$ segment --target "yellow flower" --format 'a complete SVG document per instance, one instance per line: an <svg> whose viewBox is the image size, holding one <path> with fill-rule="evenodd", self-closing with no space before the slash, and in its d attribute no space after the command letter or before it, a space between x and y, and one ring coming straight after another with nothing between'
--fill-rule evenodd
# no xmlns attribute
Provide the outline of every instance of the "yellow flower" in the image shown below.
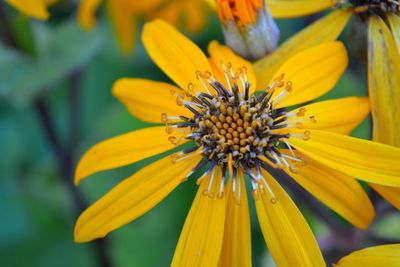
<svg viewBox="0 0 400 267"><path fill-rule="evenodd" d="M339 9L321 20L319 24L323 23L327 28L319 28L319 32L312 29L307 30L309 34L313 34L318 38L322 31L329 31L332 26L338 34L352 14L360 14L368 17L368 83L371 106L371 111L373 122L373 140L395 146L400 147L400 111L400 66L400 5L398 1L384 0L378 1L328 0L291 0L287 1L279 0L271 0L267 2L273 16L278 18L295 17L310 14L331 7L336 7ZM397 208L400 209L400 189L377 185L370 182L369 185ZM266 65L274 59L270 58L258 63L260 65Z"/></svg>
<svg viewBox="0 0 400 267"><path fill-rule="evenodd" d="M248 59L255 60L260 58L275 50L277 46L279 38L279 30L263 0L217 0L216 2L218 14L220 19L226 44L232 49L240 55Z"/></svg>
<svg viewBox="0 0 400 267"><path fill-rule="evenodd" d="M233 53L230 49L215 42L209 43L209 60L197 46L167 23L157 20L145 25L142 37L146 49L152 59L179 87L166 83L140 79L120 79L113 86L113 94L123 102L131 113L142 120L153 123L163 122L166 126L156 126L128 133L99 143L86 152L78 164L75 175L75 183L97 172L127 165L186 144L185 148L144 168L122 182L90 207L79 217L75 229L75 241L85 242L101 237L146 213L195 172L203 174L197 181L200 186L185 223L171 266L232 266L233 262L241 266L251 266L250 225L246 179L252 187L252 197L255 203L260 225L271 254L278 266L325 266L316 241L306 221L290 198L271 174L289 174L301 185L356 226L366 228L374 216L374 210L362 188L352 177L393 186L400 186L400 149L381 144L344 136L358 125L370 111L366 98L352 97L315 103L295 109L286 108L318 98L332 88L346 68L348 61L344 46L339 42L326 43L303 51L286 62L262 91L255 95L257 81L251 64Z"/></svg>
<svg viewBox="0 0 400 267"><path fill-rule="evenodd" d="M396 267L400 266L400 244L391 244L389 245L383 245L379 246L371 247L354 252L348 255L343 258L334 266L339 267L360 267L358 266L367 267Z"/></svg>
<svg viewBox="0 0 400 267"><path fill-rule="evenodd" d="M199 31L204 25L206 21L204 12L207 8L208 4L203 0L113 0L107 1L107 9L116 35L121 49L124 53L128 53L132 51L137 30L137 25L140 18L144 17L148 19L155 18L161 18L175 25L184 24L187 31L194 32ZM103 0L81 0L78 12L78 20L81 26L86 29L92 29L95 25L95 14Z"/></svg>
<svg viewBox="0 0 400 267"><path fill-rule="evenodd" d="M59 0L4 0L25 15L38 19L42 20L46 20L49 18L49 14L47 8L49 6L53 4Z"/></svg>

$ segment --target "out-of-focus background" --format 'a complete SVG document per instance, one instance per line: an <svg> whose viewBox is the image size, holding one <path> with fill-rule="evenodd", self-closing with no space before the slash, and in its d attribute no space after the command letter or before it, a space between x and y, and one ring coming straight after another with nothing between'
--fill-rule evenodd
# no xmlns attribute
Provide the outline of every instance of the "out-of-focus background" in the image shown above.
<svg viewBox="0 0 400 267"><path fill-rule="evenodd" d="M42 267L65 266L106 266L105 261L111 266L169 266L182 227L197 187L193 180L183 184L154 209L135 221L113 232L102 241L76 245L73 240L73 232L75 221L81 209L93 202L118 183L155 158L148 159L130 166L94 175L83 182L77 190L73 187L71 181L74 167L84 151L99 141L149 125L131 116L111 94L112 83L120 77L140 77L163 81L169 80L149 59L140 41L140 32L143 20L139 25L136 49L129 55L123 55L120 51L106 13L103 8L98 11L98 23L94 31L83 31L76 23L76 2L62 2L50 8L51 18L44 22L26 17L5 3L1 1L0 26L0 201L0 266L38 266ZM367 94L363 47L361 39L354 39L355 32L362 36L356 28L349 26L341 38L354 45L351 49L352 60L349 69L334 90L326 95L324 99ZM334 261L347 252L345 245L351 243L355 236L362 235L362 231L355 230L333 213L318 203L313 203L336 219L338 229L345 229L348 240L331 241L334 234L313 210L299 199L298 203L317 236L329 262ZM250 202L252 229L253 266L274 266L262 237L252 204ZM209 41L216 39L223 42L220 26L216 15L210 10L205 29L189 36L205 51ZM370 228L382 240L398 237L400 231L396 216L391 213ZM278 21L281 32L281 42L319 17ZM366 139L370 138L370 120L369 118L352 134ZM352 248L363 247L362 243L353 245ZM9 34L19 37L16 42Z"/></svg>

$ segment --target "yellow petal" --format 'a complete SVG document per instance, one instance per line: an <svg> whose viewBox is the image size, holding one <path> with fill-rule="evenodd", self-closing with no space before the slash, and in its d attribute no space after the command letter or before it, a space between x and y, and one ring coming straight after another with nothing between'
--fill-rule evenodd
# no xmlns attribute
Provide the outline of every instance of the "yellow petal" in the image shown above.
<svg viewBox="0 0 400 267"><path fill-rule="evenodd" d="M218 167L215 173L210 186L210 180L213 176L212 174L204 179L197 193L191 208L187 217L175 251L171 267L177 267L186 266L201 267L217 266L222 246L225 218L225 202L224 198L217 197L220 189L220 184L222 181L221 169ZM208 190L208 194L204 193Z"/></svg>
<svg viewBox="0 0 400 267"><path fill-rule="evenodd" d="M384 198L389 202L395 207L400 210L400 188L394 187L383 186L375 184L369 183L370 188L371 187L376 191Z"/></svg>
<svg viewBox="0 0 400 267"><path fill-rule="evenodd" d="M161 123L161 114L165 113L169 116L181 116L193 117L193 114L186 108L177 104L177 95L183 92L181 89L167 83L153 81L142 79L130 79L124 78L115 82L112 90L114 95L123 103L124 103L129 111L135 116L145 121L156 123Z"/></svg>
<svg viewBox="0 0 400 267"><path fill-rule="evenodd" d="M309 158L306 158L307 165L299 168L295 173L288 171L287 172L293 179L323 203L343 217L348 221L357 227L362 229L366 229L374 218L374 209L367 195L358 182L351 177L320 164L316 161Z"/></svg>
<svg viewBox="0 0 400 267"><path fill-rule="evenodd" d="M229 88L224 74L222 63L224 63L226 69L230 63L232 65L232 69L236 74L241 68L245 67L248 81L251 85L249 92L249 95L253 94L256 87L256 80L253 68L251 63L237 55L228 47L220 44L216 41L212 41L208 47L208 51L210 55L210 63L212 67L214 75L216 76L216 79L223 83L226 88ZM244 88L240 82L238 82L240 92L244 92Z"/></svg>
<svg viewBox="0 0 400 267"><path fill-rule="evenodd" d="M287 141L301 153L326 166L358 179L383 185L394 186L400 187L400 148L394 147L379 143L338 134L325 131L311 130L310 139L306 141L301 138L292 137Z"/></svg>
<svg viewBox="0 0 400 267"><path fill-rule="evenodd" d="M371 111L373 122L373 139L380 142L397 146L400 146L400 74L400 58L393 38L388 28L382 19L377 16L371 16L369 24L369 36L368 65L369 69L368 74L369 94L371 102Z"/></svg>
<svg viewBox="0 0 400 267"><path fill-rule="evenodd" d="M147 51L152 59L165 73L183 89L187 89L188 85L191 83L197 86L198 91L202 90L197 78L196 72L199 71L203 73L207 71L211 72L211 68L206 57L203 53L200 48L195 45L192 41L177 31L177 30L167 23L160 20L155 20L145 24L142 35L142 40Z"/></svg>
<svg viewBox="0 0 400 267"><path fill-rule="evenodd" d="M289 267L293 266L300 267L307 267L311 266L316 267L321 266L326 267L316 240L306 221L296 206L287 194L273 178L268 172L263 171L263 176L274 195L269 192L269 190L265 190L265 193L258 192L258 196L255 197L255 201L257 214L264 238L277 267Z"/></svg>
<svg viewBox="0 0 400 267"><path fill-rule="evenodd" d="M279 47L276 51L254 63L254 67L257 79L257 90L263 90L276 72L289 58L306 49L325 42L335 41L343 29L351 15L351 13L338 10L320 19L312 24L289 39L281 45Z"/></svg>
<svg viewBox="0 0 400 267"><path fill-rule="evenodd" d="M91 29L95 26L96 22L96 12L100 5L102 1L103 0L81 0L80 4L79 5L77 13L78 21L82 28L87 29Z"/></svg>
<svg viewBox="0 0 400 267"><path fill-rule="evenodd" d="M226 213L224 233L224 239L218 267L247 266L252 266L251 249L251 238L250 219L246 189L245 183L242 171L238 171L238 176L240 184L240 200L238 194L233 193L231 180L230 179L227 185L226 196ZM236 188L234 192L238 192L239 183L235 184Z"/></svg>
<svg viewBox="0 0 400 267"><path fill-rule="evenodd" d="M399 55L400 53L400 17L397 15L392 13L388 13L387 16L391 30L392 33L395 40Z"/></svg>
<svg viewBox="0 0 400 267"><path fill-rule="evenodd" d="M78 219L75 228L75 242L86 242L106 235L110 232L126 224L144 214L160 202L174 189L180 184L187 173L201 160L201 156L194 156L173 164L170 155L142 169L135 174L120 183L104 196L84 211Z"/></svg>
<svg viewBox="0 0 400 267"><path fill-rule="evenodd" d="M307 105L302 108L306 110L305 116L308 117L312 116L316 119L314 123L313 120L307 120L302 123L305 128L329 131L345 134L349 134L355 128L366 118L370 110L368 97L348 97L332 100L322 101ZM299 111L298 108L295 112Z"/></svg>
<svg viewBox="0 0 400 267"><path fill-rule="evenodd" d="M282 107L290 106L312 100L330 91L335 85L345 70L348 64L348 59L346 50L342 42L327 42L305 50L304 50L288 60L277 72L275 76L276 77L283 73L285 81L291 81L293 85L292 91L288 93L279 106ZM284 88L276 90L275 94L279 94Z"/></svg>
<svg viewBox="0 0 400 267"><path fill-rule="evenodd" d="M269 0L265 2L270 10L273 17L276 18L287 18L303 16L315 13L334 6L334 1L330 0Z"/></svg>
<svg viewBox="0 0 400 267"><path fill-rule="evenodd" d="M400 266L400 244L393 244L391 245L384 245L366 248L366 249L359 250L348 255L341 259L338 264L333 266L340 267L356 267L360 266L365 267L396 267Z"/></svg>
<svg viewBox="0 0 400 267"><path fill-rule="evenodd" d="M125 54L129 54L133 49L134 45L134 41L136 37L137 28L137 24L136 19L131 9L127 8L125 1L119 1L115 0L113 1L107 1L107 7L108 13L110 17L115 34L116 34L121 51Z"/></svg>
<svg viewBox="0 0 400 267"><path fill-rule="evenodd" d="M46 20L49 18L49 14L47 10L45 2L42 0L4 0L22 13L28 16L34 17L34 18L42 20Z"/></svg>
<svg viewBox="0 0 400 267"><path fill-rule="evenodd" d="M81 180L88 176L97 172L119 167L124 166L169 150L175 147L169 140L164 126L152 127L135 131L125 134L100 142L87 151L79 162L75 174L75 184L79 184Z"/></svg>

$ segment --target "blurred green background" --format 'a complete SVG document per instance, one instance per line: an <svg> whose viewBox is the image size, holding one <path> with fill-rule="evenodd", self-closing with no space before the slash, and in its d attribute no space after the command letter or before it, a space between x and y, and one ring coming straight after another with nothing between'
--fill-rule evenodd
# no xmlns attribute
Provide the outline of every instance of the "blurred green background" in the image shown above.
<svg viewBox="0 0 400 267"><path fill-rule="evenodd" d="M82 31L75 22L75 11L73 7L53 7L51 20L47 22L34 21L25 17L2 3L4 12L19 32L19 36L29 40L31 31L35 42L33 49L26 40L25 52L12 48L4 37L0 46L0 213L0 266L100 266L97 244L75 244L73 240L74 223L79 213L73 198L77 191L72 190L64 171L60 169L60 159L54 152L54 145L43 123L43 106L47 108L48 122L54 124L55 134L65 150L69 151L74 158L65 158L62 165L75 164L84 151L99 141L149 125L131 116L125 109L110 93L113 82L120 77L140 77L158 80L169 80L151 61L138 38L136 51L128 56L121 55L104 11L100 12L100 20L96 29L91 32ZM113 266L169 266L185 218L197 188L193 179L178 188L159 205L144 216L112 233L105 240L105 255ZM97 174L84 181L78 190L85 198L86 204L92 203L115 185L155 158L151 158L130 166ZM366 76L362 58L351 61L350 67L335 89L322 98L333 98L352 95L366 95ZM251 202L253 255L253 266L274 266L265 245ZM190 37L205 51L209 41L215 39L223 41L219 23L215 15L210 15L206 30ZM281 42L313 21L316 17L283 21L278 21L281 31ZM298 203L320 239L326 236L329 231L324 223L317 220L311 211ZM370 122L369 118L353 134L363 138L370 138ZM389 220L382 229L390 236L397 230L395 224ZM357 55L364 54L360 50L356 47ZM346 33L341 38L349 37Z"/></svg>

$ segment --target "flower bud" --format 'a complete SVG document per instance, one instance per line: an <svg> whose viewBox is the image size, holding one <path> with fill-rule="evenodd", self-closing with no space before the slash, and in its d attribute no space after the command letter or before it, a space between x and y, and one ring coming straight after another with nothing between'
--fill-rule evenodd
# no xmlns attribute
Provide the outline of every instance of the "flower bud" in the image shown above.
<svg viewBox="0 0 400 267"><path fill-rule="evenodd" d="M276 49L279 38L279 30L268 9L264 0L217 0L217 7L218 13L222 26L225 39L225 43L237 53L250 60L256 60L270 53Z"/></svg>

